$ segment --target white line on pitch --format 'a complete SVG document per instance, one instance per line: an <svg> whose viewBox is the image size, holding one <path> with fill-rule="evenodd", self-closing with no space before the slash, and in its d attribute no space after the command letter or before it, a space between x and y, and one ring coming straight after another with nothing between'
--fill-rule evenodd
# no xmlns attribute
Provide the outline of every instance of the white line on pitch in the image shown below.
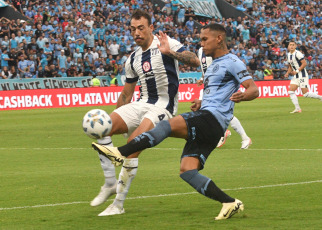
<svg viewBox="0 0 322 230"><path fill-rule="evenodd" d="M49 148L32 148L34 147L27 148L23 147L19 148L20 147L14 148L7 148L3 147L2 149L0 146L0 150L87 150L91 149L90 147L86 148L68 147L60 147L62 148L57 147ZM241 151L321 151L322 149L254 149L250 148L252 149L243 150ZM154 148L152 149L161 150L182 150L182 148ZM242 149L224 149L222 148L219 150L216 151L231 150L240 150Z"/></svg>
<svg viewBox="0 0 322 230"><path fill-rule="evenodd" d="M296 185L308 184L317 183L321 183L322 181L322 180L318 180L314 181L308 181L292 183L288 183L271 185L266 185L249 187L245 187L226 189L222 189L225 191L243 190L250 189L270 188L275 187L291 186ZM60 203L52 204L46 204L40 205L26 206L16 207L4 208L0 208L0 211L11 210L21 209L36 208L44 207L63 206L68 205L79 204L90 203L87 201L77 201L75 202ZM187 193L183 193L163 194L147 196L143 196L131 197L127 198L127 200L134 200L138 199L155 198L162 197L177 196L195 194L198 192L189 192Z"/></svg>

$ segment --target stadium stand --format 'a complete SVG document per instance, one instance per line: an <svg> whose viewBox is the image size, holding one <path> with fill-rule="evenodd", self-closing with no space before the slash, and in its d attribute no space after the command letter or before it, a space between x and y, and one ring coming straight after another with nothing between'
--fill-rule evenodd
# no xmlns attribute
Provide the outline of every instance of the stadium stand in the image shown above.
<svg viewBox="0 0 322 230"><path fill-rule="evenodd" d="M195 52L200 48L198 27L213 22L224 24L227 30L228 46L231 52L237 55L247 65L249 72L253 75L255 80L263 80L267 69L272 71L273 79L284 79L284 74L287 68L286 54L288 41L294 40L306 56L308 64L307 69L311 78L322 78L321 73L322 46L321 39L322 32L321 25L322 14L320 1L296 0L289 1L273 0L246 0L242 1L232 0L226 1L238 10L249 15L244 17L211 17L199 14L190 7L176 0L166 0L160 5L158 1L136 0L69 0L65 1L51 0L45 1L31 0L2 1L13 6L16 10L25 16L28 20L15 19L9 20L3 17L0 19L1 69L0 77L4 79L21 78L75 77L84 76L108 76L113 72L122 83L121 75L124 75L124 64L130 54L136 47L129 28L131 12L137 8L146 9L151 15L156 32L161 30L184 44L188 50ZM180 71L184 73L201 71L190 67L180 64Z"/></svg>

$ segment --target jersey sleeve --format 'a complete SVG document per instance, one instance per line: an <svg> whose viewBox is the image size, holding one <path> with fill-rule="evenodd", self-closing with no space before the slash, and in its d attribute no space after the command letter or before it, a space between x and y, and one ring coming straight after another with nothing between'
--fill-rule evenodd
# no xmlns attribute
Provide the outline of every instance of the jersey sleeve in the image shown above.
<svg viewBox="0 0 322 230"><path fill-rule="evenodd" d="M178 41L169 37L168 36L168 40L170 48L170 49L176 52L182 52L186 50L184 46Z"/></svg>
<svg viewBox="0 0 322 230"><path fill-rule="evenodd" d="M301 61L305 58L304 57L303 53L302 53L298 51L297 53L296 51L296 55L295 55L298 60Z"/></svg>
<svg viewBox="0 0 322 230"><path fill-rule="evenodd" d="M137 82L139 77L138 76L134 70L133 65L133 58L134 52L127 60L125 66L126 78L125 82L128 83L132 83Z"/></svg>
<svg viewBox="0 0 322 230"><path fill-rule="evenodd" d="M236 79L240 84L246 80L251 79L252 79L252 77L249 73L246 68L246 66L242 61L237 58L238 59L231 59L236 62L230 66L229 70L230 72Z"/></svg>

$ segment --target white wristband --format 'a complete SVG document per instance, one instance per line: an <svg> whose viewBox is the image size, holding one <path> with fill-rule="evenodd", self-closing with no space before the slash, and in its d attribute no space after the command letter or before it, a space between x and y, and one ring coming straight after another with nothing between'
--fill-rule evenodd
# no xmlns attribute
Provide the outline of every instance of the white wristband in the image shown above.
<svg viewBox="0 0 322 230"><path fill-rule="evenodd" d="M296 73L299 73L299 70L296 70Z"/></svg>

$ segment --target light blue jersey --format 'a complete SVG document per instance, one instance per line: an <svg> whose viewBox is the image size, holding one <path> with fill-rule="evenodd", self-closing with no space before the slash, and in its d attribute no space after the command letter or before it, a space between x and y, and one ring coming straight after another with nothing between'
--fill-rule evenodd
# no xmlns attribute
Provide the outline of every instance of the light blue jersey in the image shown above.
<svg viewBox="0 0 322 230"><path fill-rule="evenodd" d="M201 107L202 110L207 110L211 112L216 118L224 130L226 130L233 116L234 102L229 99L233 93L237 92L242 82L252 78L247 71L244 63L235 55L230 53L223 56L213 60L213 61L205 73L204 78L204 92Z"/></svg>

